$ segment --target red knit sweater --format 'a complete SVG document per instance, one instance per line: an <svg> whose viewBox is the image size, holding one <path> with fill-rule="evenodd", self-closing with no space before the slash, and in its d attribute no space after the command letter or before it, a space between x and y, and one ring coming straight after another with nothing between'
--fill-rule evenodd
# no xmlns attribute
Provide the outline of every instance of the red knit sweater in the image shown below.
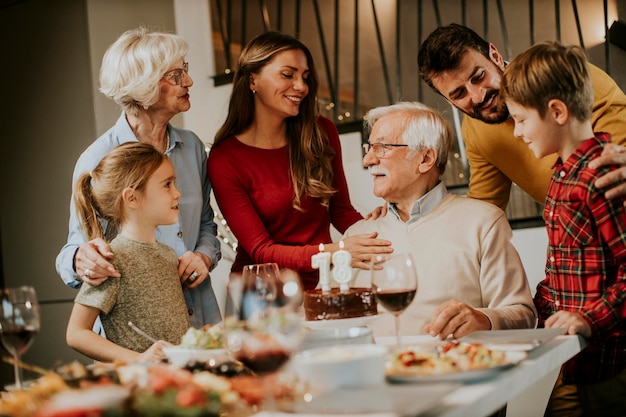
<svg viewBox="0 0 626 417"><path fill-rule="evenodd" d="M298 272L306 290L314 288L318 281L318 271L311 268L311 256L318 252L319 243L331 243L330 230L331 223L341 233L362 217L351 205L342 163L340 140L335 126L330 120L320 117L318 122L329 138L330 143L336 154L332 161L334 176L333 187L337 191L331 200L329 208L323 207L318 199L306 196L301 200L302 212L292 207L294 193L289 174L289 159L287 147L276 149L262 149L245 145L235 137L230 137L211 149L208 161L208 174L220 210L238 241L237 255L231 271L241 271L246 264L276 262L280 268L289 268Z"/></svg>

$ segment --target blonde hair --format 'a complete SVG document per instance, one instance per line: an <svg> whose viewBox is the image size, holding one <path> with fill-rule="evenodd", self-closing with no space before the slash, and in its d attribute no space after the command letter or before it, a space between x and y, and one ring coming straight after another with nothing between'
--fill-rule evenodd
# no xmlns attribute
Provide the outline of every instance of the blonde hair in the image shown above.
<svg viewBox="0 0 626 417"><path fill-rule="evenodd" d="M93 170L80 175L75 185L74 192L74 201L81 225L88 239L103 238L109 240L116 235L124 219L122 192L129 187L139 191L143 190L149 178L161 165L168 158L149 144L138 142L127 142L108 152ZM103 231L100 221L104 219L107 223L107 230Z"/></svg>
<svg viewBox="0 0 626 417"><path fill-rule="evenodd" d="M455 137L454 132L449 124L439 112L419 102L399 102L393 105L378 107L370 110L365 116L365 128L370 133L374 125L379 119L392 113L400 113L403 117L402 125L400 126L402 142L408 145L410 151L415 151L428 148L436 149L437 159L436 163L440 174L444 174L447 163L448 155ZM415 152L409 152L406 158L411 158Z"/></svg>
<svg viewBox="0 0 626 417"><path fill-rule="evenodd" d="M250 40L240 55L234 78L227 119L217 132L214 141L214 146L218 146L223 140L242 132L254 122L255 105L253 94L249 87L251 75L258 73L281 52L297 49L304 52L309 68L309 74L306 80L309 92L300 104L298 116L286 118L290 166L290 175L295 193L292 206L300 210L300 202L303 196L308 195L320 199L323 205L327 206L335 191L332 187L333 180L332 161L335 153L329 143L325 133L317 124L318 111L316 102L318 85L318 79L312 56L308 48L298 40L288 35L277 32L266 32Z"/></svg>
<svg viewBox="0 0 626 417"><path fill-rule="evenodd" d="M160 94L159 81L171 66L186 56L188 49L186 41L176 34L152 31L142 25L141 27L124 32L107 50L103 58L100 70L100 91L112 99L128 113L136 116L141 106L150 106L158 101Z"/></svg>
<svg viewBox="0 0 626 417"><path fill-rule="evenodd" d="M533 46L518 56L507 66L502 80L501 95L505 100L510 99L525 107L535 109L543 119L547 110L548 102L553 99L557 99L565 103L570 113L580 121L585 121L591 118L594 95L592 81L587 66L587 59L584 50L577 46L565 46L557 42L543 42Z"/></svg>

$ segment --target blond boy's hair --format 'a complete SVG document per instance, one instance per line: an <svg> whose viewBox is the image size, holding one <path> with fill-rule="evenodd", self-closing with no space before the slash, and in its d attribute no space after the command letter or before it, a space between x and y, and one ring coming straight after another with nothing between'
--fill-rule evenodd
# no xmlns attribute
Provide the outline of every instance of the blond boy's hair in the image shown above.
<svg viewBox="0 0 626 417"><path fill-rule="evenodd" d="M512 60L506 69L502 80L501 95L505 100L511 100L525 107L537 110L541 118L545 117L549 100L557 99L565 103L571 115L580 121L586 121L591 119L594 94L591 78L588 70L586 54L583 49L577 46L565 46L557 42L543 42L533 46Z"/></svg>

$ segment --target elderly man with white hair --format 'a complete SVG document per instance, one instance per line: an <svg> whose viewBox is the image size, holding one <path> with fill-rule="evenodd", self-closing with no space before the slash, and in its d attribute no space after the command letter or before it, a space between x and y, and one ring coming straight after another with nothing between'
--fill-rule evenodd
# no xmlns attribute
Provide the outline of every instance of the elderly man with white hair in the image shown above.
<svg viewBox="0 0 626 417"><path fill-rule="evenodd" d="M511 242L512 231L503 211L494 205L477 200L449 193L441 179L445 169L449 150L454 139L453 131L438 112L422 104L403 102L369 111L365 120L371 130L363 162L373 177L375 195L382 198L388 203L389 211L386 216L357 222L346 231L346 236L377 231L379 238L391 240L396 253L409 252L414 257L418 278L418 290L415 300L400 317L400 328L403 334L428 334L442 338L451 336L458 338L478 330L521 328L533 328L536 322L536 312L520 257ZM375 336L394 334L391 314L372 323ZM356 285L370 284L361 282L369 274L358 274Z"/></svg>

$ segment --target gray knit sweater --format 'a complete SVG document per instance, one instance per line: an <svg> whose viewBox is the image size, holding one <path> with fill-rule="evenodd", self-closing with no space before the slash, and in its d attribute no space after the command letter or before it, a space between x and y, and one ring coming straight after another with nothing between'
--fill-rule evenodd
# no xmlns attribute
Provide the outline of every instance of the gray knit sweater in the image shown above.
<svg viewBox="0 0 626 417"><path fill-rule="evenodd" d="M75 300L76 303L101 309L100 316L107 339L121 346L141 353L151 346L152 342L137 334L127 325L130 320L155 338L165 340L174 344L179 344L182 336L190 326L189 318L177 270L178 261L177 256L173 249L161 243L146 243L131 240L123 236L119 235L109 244L114 255L112 262L121 274L121 278L109 278L101 285L96 287L83 283Z"/></svg>

